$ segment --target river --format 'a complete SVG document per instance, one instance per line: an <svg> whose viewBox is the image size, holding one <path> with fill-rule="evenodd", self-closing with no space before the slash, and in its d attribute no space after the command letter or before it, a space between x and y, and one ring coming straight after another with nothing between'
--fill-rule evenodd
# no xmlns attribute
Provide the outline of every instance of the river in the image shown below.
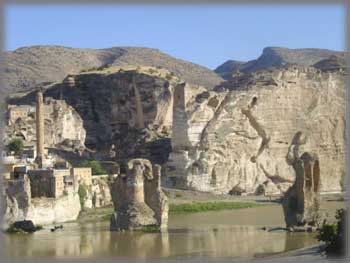
<svg viewBox="0 0 350 263"><path fill-rule="evenodd" d="M52 232L47 228L32 234L19 234L5 235L3 247L9 258L58 258L62 259L81 258L109 258L146 259L202 257L218 259L220 258L245 259L261 257L298 249L316 244L315 234L309 233L289 233L282 231L265 231L262 227L269 229L284 226L282 206L275 204L261 207L236 210L229 210L188 214L170 215L168 231L163 233L121 232L109 232L109 222L79 223L65 223L63 229ZM322 210L333 214L336 209L342 207L345 203L335 202L326 202L321 205Z"/></svg>

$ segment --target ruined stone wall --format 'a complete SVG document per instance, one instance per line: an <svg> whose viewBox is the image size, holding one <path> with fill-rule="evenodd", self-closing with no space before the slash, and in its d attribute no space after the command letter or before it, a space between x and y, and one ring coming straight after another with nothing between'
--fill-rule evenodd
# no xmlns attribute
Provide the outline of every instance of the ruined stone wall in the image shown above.
<svg viewBox="0 0 350 263"><path fill-rule="evenodd" d="M92 172L91 168L84 167L81 167L77 168L71 168L71 172L70 173L73 178L76 178L81 184L85 184L86 186L90 186L92 183Z"/></svg>
<svg viewBox="0 0 350 263"><path fill-rule="evenodd" d="M248 76L246 82L240 85L245 89L237 89L199 94L186 103L186 107L174 97L174 121L173 134L184 128L179 139L172 140L172 150L167 166L166 175L173 179L167 183L183 188L221 193L228 193L234 188L246 193L255 193L261 187L267 188L276 195L284 192L291 186L295 179L295 170L287 164L286 157L291 140L298 131L306 133L307 141L303 149L317 153L322 164L320 191L341 191L344 171L343 158L344 123L343 76L340 72L330 73L323 73L313 68L291 67L283 69L259 72ZM186 142L181 141L180 138L185 138ZM230 87L228 82L226 88Z"/></svg>
<svg viewBox="0 0 350 263"><path fill-rule="evenodd" d="M34 224L51 224L69 221L76 220L81 209L80 205L79 194L73 193L57 198L49 198L45 197L35 198L31 196L31 184L29 179L26 175L23 180L11 180L5 181L3 189L4 191L2 200L4 200L3 209L3 217L2 228L5 229L13 222L25 220L32 220Z"/></svg>
<svg viewBox="0 0 350 263"><path fill-rule="evenodd" d="M55 197L56 180L53 176L53 171L51 170L29 170L28 173L28 177L30 181L31 185L31 195L33 198L42 197Z"/></svg>

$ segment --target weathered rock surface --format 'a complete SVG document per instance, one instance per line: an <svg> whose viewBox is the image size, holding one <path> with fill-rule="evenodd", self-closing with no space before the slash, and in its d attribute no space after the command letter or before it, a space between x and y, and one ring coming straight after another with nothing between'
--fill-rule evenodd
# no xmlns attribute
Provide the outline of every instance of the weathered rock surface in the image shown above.
<svg viewBox="0 0 350 263"><path fill-rule="evenodd" d="M158 165L153 166L148 160L142 159L133 159L128 162L127 175L121 175L117 177L111 188L115 212L111 217L110 226L110 230L122 230L129 229L134 230L149 226L156 226L162 229L167 228L168 218L168 203L167 198L163 192L160 183L161 179L160 166Z"/></svg>
<svg viewBox="0 0 350 263"><path fill-rule="evenodd" d="M99 159L123 160L134 157L149 158L152 162L161 163L166 162L170 149L170 142L172 118L173 89L181 80L167 70L150 67L129 66L127 67L111 67L104 70L87 72L74 76L74 87L70 87L66 82L48 86L43 94L47 98L51 97L56 99L63 98L70 107L74 108L82 120L83 129L86 133L85 146L89 149L84 156ZM28 104L34 101L36 93L32 92L24 95L14 96L7 101L12 104ZM72 125L77 132L82 128L79 121L76 125ZM114 143L113 156L109 153Z"/></svg>
<svg viewBox="0 0 350 263"><path fill-rule="evenodd" d="M45 115L45 147L51 148L66 146L77 149L84 148L86 134L81 117L71 106L67 105L65 101L61 100L56 100L51 98L47 98L44 105ZM36 139L35 108L34 101L28 101L27 109L29 114L24 118L19 118L15 120L10 120L4 131L4 135L3 139L5 144L13 138L18 137L22 138L28 145L35 145ZM19 108L15 105L12 105L14 109Z"/></svg>
<svg viewBox="0 0 350 263"><path fill-rule="evenodd" d="M297 157L295 153L299 154L295 149L300 145L295 144L291 148L294 152L294 159L290 160L291 164L295 170L296 178L295 182L291 188L289 188L282 200L283 207L286 225L288 228L299 227L303 227L306 229L309 227L315 227L320 221L319 206L320 208L320 197L319 193L320 181L320 172L319 161L317 155L306 152Z"/></svg>
<svg viewBox="0 0 350 263"><path fill-rule="evenodd" d="M295 171L287 162L286 157L290 142L296 133L300 131L306 134L307 140L304 146L305 151L316 152L322 167L321 178L321 191L341 191L344 172L343 157L344 123L343 75L339 72L331 73L324 73L312 68L291 66L286 68L259 72L236 77L217 88L218 92L210 91L194 90L183 85L178 85L174 93L174 111L172 145L172 151L169 158L167 174L170 178L168 183L177 187L228 194L231 190L251 194L267 186L275 194L281 194L291 186L295 179Z"/></svg>

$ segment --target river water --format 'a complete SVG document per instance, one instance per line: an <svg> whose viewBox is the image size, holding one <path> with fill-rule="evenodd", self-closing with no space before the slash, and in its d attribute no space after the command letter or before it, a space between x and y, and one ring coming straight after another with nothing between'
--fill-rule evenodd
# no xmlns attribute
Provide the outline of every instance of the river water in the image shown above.
<svg viewBox="0 0 350 263"><path fill-rule="evenodd" d="M268 229L284 226L283 212L281 205L268 205L263 207L235 210L230 210L189 214L170 215L168 231L163 233L121 232L109 232L109 222L81 223L66 223L63 229L51 232L48 228L33 234L23 235L17 234L5 235L3 247L8 257L21 258L58 258L62 259L79 258L109 258L146 259L202 257L217 259L221 258L244 259L255 258L285 252L317 244L314 233L287 233L283 231L270 231L262 230L262 226ZM336 209L342 207L345 203L335 202L326 202L322 204L322 210L333 214Z"/></svg>

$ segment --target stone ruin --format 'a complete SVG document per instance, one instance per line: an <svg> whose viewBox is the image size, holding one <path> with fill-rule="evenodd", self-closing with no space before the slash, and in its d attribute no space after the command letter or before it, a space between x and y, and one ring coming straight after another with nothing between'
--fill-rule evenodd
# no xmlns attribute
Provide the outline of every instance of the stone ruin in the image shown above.
<svg viewBox="0 0 350 263"><path fill-rule="evenodd" d="M126 174L122 174L117 177L112 184L111 189L112 196L115 212L111 218L110 229L115 231L124 230L136 230L146 226L156 226L162 229L167 228L168 216L168 200L161 188L161 165L152 165L151 162L145 159L133 159L128 162Z"/></svg>
<svg viewBox="0 0 350 263"><path fill-rule="evenodd" d="M287 160L293 167L295 171L296 177L294 184L286 193L282 201L286 225L290 229L300 228L303 230L315 229L320 219L319 216L319 207L320 203L319 196L321 182L320 181L320 172L319 159L317 155L312 153L305 152L299 157L299 147L304 144L306 139L302 140L302 132L297 132L289 149Z"/></svg>

